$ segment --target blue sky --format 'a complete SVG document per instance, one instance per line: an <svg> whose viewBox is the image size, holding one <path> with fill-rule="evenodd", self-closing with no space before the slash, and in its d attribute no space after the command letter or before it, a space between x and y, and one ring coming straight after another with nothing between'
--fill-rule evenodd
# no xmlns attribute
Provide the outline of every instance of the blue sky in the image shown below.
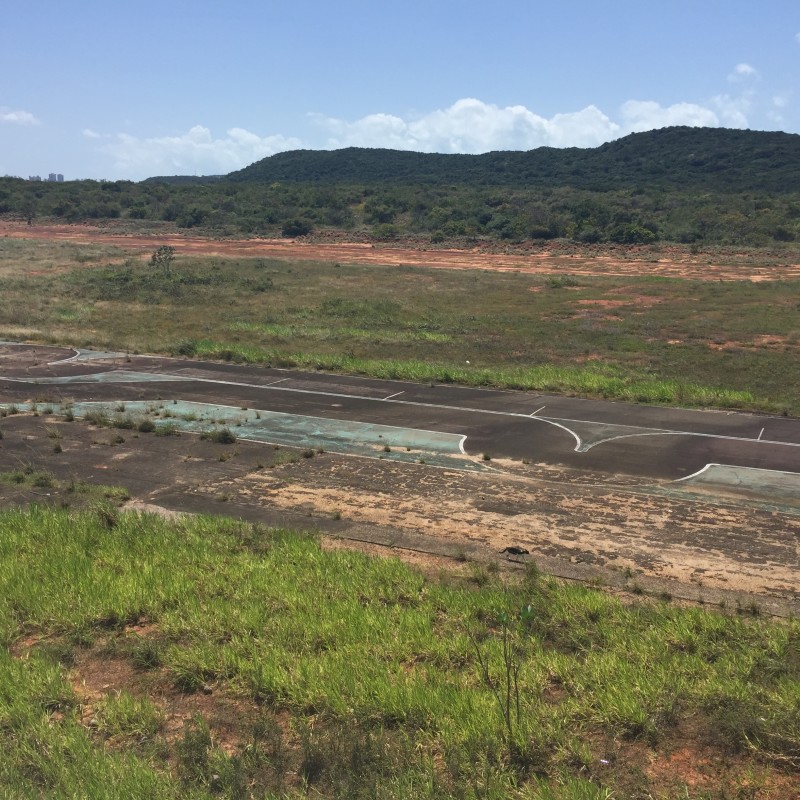
<svg viewBox="0 0 800 800"><path fill-rule="evenodd" d="M60 172L67 178L141 179L155 174L220 174L280 151L299 148L328 149L352 145L443 152L473 152L553 146L595 146L631 132L674 124L720 126L800 133L800 3L795 0L572 0L410 1L400 4L361 0L216 0L74 0L0 0L0 174L27 175Z"/></svg>

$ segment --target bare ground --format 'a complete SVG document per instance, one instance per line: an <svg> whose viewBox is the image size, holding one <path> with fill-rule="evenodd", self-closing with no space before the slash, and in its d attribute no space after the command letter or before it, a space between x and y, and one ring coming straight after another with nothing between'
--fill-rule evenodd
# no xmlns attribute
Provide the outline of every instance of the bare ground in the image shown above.
<svg viewBox="0 0 800 800"><path fill-rule="evenodd" d="M559 274L611 276L655 276L704 280L800 280L800 267L796 253L765 251L758 256L713 251L693 254L689 249L676 246L580 246L562 243L542 245L531 243L512 245L489 243L463 250L428 247L423 242L403 243L355 242L339 241L339 236L331 233L307 240L271 239L214 239L180 234L170 230L152 234L127 233L85 225L28 225L18 222L0 221L0 236L89 244L115 245L133 252L151 251L161 245L173 246L178 254L229 257L269 257L293 260L308 260L389 266L414 266L443 269L476 269L529 274Z"/></svg>

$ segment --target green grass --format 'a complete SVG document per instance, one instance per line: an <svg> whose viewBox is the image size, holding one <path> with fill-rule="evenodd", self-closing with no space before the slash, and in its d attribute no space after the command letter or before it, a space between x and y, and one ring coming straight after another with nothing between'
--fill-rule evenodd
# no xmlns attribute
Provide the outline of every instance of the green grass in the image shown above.
<svg viewBox="0 0 800 800"><path fill-rule="evenodd" d="M619 369L595 367L588 368L548 365L536 367L503 367L487 368L455 366L451 364L414 360L387 359L383 360L297 352L293 353L250 345L232 344L205 339L192 343L193 354L201 358L358 374L379 378L425 382L454 383L471 386L559 392L645 403L678 404L732 408L763 407L773 405L765 398L746 390L735 390L696 384L678 380L670 381L625 376Z"/></svg>
<svg viewBox="0 0 800 800"><path fill-rule="evenodd" d="M169 277L151 269L144 256L119 264L77 268L68 260L45 276L15 269L0 298L0 337L32 339L133 352L165 352L239 361L346 371L375 376L564 392L641 402L741 408L800 414L800 333L797 282L708 282L642 277L531 276L509 273L350 265L256 259L178 258ZM0 272L20 254L18 241L0 240Z"/></svg>
<svg viewBox="0 0 800 800"><path fill-rule="evenodd" d="M82 480L60 480L47 470L37 469L30 465L24 465L15 470L0 472L0 484L4 484L18 487L54 489L64 497L72 495L80 497L86 501L101 499L122 502L128 500L130 496L128 490L122 487L88 483Z"/></svg>
<svg viewBox="0 0 800 800"><path fill-rule="evenodd" d="M34 508L0 514L0 788L17 796L199 797L296 796L365 797L595 798L626 795L636 781L640 796L695 796L650 784L622 759L601 774L595 767L610 749L635 742L656 754L681 725L697 731L741 768L800 770L800 628L796 621L780 624L649 602L627 605L592 588L559 585L532 572L526 580L507 586L489 571L485 580L432 581L395 560L378 560L350 551L323 552L315 538L230 521L195 518L174 522L111 510L80 513ZM213 717L199 715L176 742L165 737L163 694L206 689L241 704L235 747L221 750ZM141 678L102 701L88 725L65 670L103 652L129 659ZM493 688L502 687L508 658L518 675L519 712L509 734ZM20 637L41 640L28 658L17 657ZM148 622L148 634L133 633L130 624Z"/></svg>

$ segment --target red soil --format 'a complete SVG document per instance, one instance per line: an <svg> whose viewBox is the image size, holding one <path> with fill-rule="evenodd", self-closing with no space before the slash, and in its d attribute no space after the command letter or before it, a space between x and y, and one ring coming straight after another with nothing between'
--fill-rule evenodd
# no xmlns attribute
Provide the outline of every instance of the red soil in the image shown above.
<svg viewBox="0 0 800 800"><path fill-rule="evenodd" d="M648 275L703 280L800 280L800 263L735 263L740 260L733 256L728 264L709 264L709 254L694 255L681 248L664 246L658 253L641 248L577 248L556 245L550 248L523 245L504 248L496 244L466 250L444 249L426 249L403 244L302 241L283 239L213 239L170 232L161 234L124 234L85 225L28 225L18 222L0 221L0 236L18 238L115 245L130 251L149 251L166 244L182 254L230 257L273 257L292 260L307 260L390 266L414 266L445 269L475 269L532 274L554 274L632 276Z"/></svg>

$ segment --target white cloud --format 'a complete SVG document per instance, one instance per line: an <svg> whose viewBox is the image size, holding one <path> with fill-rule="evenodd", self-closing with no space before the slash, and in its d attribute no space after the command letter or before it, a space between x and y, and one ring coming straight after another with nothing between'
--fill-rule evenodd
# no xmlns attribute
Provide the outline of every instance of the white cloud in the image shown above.
<svg viewBox="0 0 800 800"><path fill-rule="evenodd" d="M745 63L738 63L731 74L728 75L728 80L732 82L738 82L752 78L758 77L758 72L752 65Z"/></svg>
<svg viewBox="0 0 800 800"><path fill-rule="evenodd" d="M669 126L714 127L719 125L719 119L715 113L709 109L699 105L690 103L679 103L664 107L653 101L640 101L632 100L623 104L621 109L624 127L627 132L640 132Z"/></svg>
<svg viewBox="0 0 800 800"><path fill-rule="evenodd" d="M702 103L681 102L666 106L652 100L633 99L623 103L613 118L594 105L545 117L522 105L502 107L473 98L461 98L448 107L414 115L400 115L378 112L352 120L312 113L308 115L322 132L321 140L305 142L295 137L278 134L264 137L242 128L230 128L223 137L215 138L209 129L199 124L185 133L173 136L143 138L124 133L105 135L86 127L82 134L113 159L115 171L131 178L177 174L225 174L282 151L306 147L335 149L351 146L447 153L480 153L496 150L527 150L539 147L594 147L628 134L672 126L749 128L749 117L760 109L770 121L782 123L782 112L789 106L790 92L773 92L770 97L758 98L754 89L758 71L748 63L737 64L728 79L740 82L735 92L719 94Z"/></svg>
<svg viewBox="0 0 800 800"><path fill-rule="evenodd" d="M187 133L176 136L141 138L122 133L114 136L100 148L114 159L116 168L128 176L143 177L158 175L187 174L222 174L239 169L260 159L281 151L299 148L302 144L299 139L279 135L263 137L240 128L229 128L224 138L214 138L209 129L198 125L190 129Z"/></svg>
<svg viewBox="0 0 800 800"><path fill-rule="evenodd" d="M752 105L752 93L746 93L736 97L725 94L719 95L712 98L712 103L717 110L723 125L736 128L744 129L748 127L748 114Z"/></svg>
<svg viewBox="0 0 800 800"><path fill-rule="evenodd" d="M410 119L388 114L372 114L353 121L314 115L313 119L331 135L325 147L336 148L349 146L380 147L428 152L461 153L478 153L493 150L526 150L542 146L563 147L593 147L630 133L670 126L717 126L721 124L719 115L710 108L690 103L680 103L665 107L653 101L630 100L621 107L619 121L614 121L593 104L577 112L560 113L546 119L523 106L500 107L469 98L457 101L450 107Z"/></svg>
<svg viewBox="0 0 800 800"><path fill-rule="evenodd" d="M749 89L736 96L719 94L706 105L684 102L666 106L650 100L630 100L623 104L615 121L593 104L577 111L556 114L548 119L521 105L502 107L473 98L460 99L447 108L408 118L388 113L374 113L352 121L316 114L309 115L329 138L322 143L306 143L297 138L283 135L262 136L241 128L230 128L224 137L214 138L209 129L199 124L180 136L141 138L124 133L102 135L87 127L82 134L90 140L97 140L97 148L112 157L117 172L136 179L157 175L188 174L225 174L282 151L307 147L341 148L351 146L448 153L481 153L493 150L528 150L543 146L560 147L593 147L631 133L672 126L716 127L721 125L746 128L753 95ZM782 96L773 98L775 114L781 108Z"/></svg>
<svg viewBox="0 0 800 800"><path fill-rule="evenodd" d="M426 152L471 153L499 150L531 149L541 146L596 146L620 135L620 128L593 105L580 111L556 115L549 119L538 115L523 106L501 107L472 98L464 98L443 110L437 110L413 119L407 119L387 114L372 114L352 122L320 115L311 115L316 122L331 134L326 147L335 148L350 146L383 147Z"/></svg>
<svg viewBox="0 0 800 800"><path fill-rule="evenodd" d="M26 125L39 125L40 121L35 116L29 112L20 110L13 110L0 106L0 122L5 122L13 124Z"/></svg>
<svg viewBox="0 0 800 800"><path fill-rule="evenodd" d="M772 106L767 113L767 117L774 123L778 125L783 125L785 121L783 111L788 108L791 97L791 92L783 92L772 96L771 104Z"/></svg>

